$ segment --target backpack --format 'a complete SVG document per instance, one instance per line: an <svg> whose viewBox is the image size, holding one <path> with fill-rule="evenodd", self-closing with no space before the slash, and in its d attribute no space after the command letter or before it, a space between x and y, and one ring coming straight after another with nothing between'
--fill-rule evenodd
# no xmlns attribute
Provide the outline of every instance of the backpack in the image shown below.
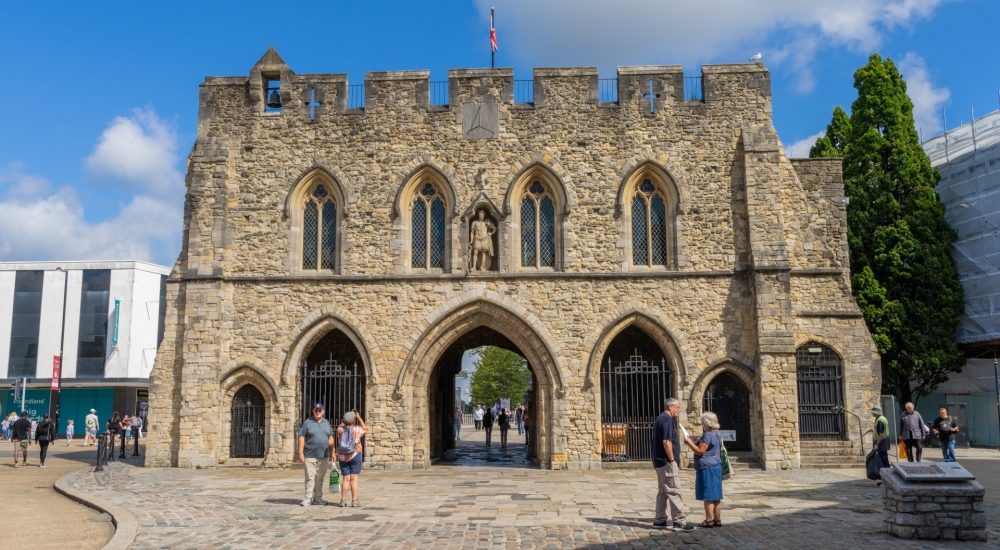
<svg viewBox="0 0 1000 550"><path fill-rule="evenodd" d="M337 453L341 455L353 455L357 449L352 427L346 425L343 429L338 441L337 449Z"/></svg>

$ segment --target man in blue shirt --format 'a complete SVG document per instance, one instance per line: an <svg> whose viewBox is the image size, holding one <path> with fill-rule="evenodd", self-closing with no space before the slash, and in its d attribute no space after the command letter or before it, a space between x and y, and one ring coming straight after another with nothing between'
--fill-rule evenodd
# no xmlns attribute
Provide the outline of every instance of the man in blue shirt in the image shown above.
<svg viewBox="0 0 1000 550"><path fill-rule="evenodd" d="M680 410L679 400L670 397L664 401L664 411L658 417L654 425L652 444L653 465L657 475L658 489L653 527L663 529L670 527L675 530L690 531L694 528L686 522L686 515L681 494L679 477L680 447L680 438L675 425L675 420ZM667 521L667 507L669 503L671 523Z"/></svg>
<svg viewBox="0 0 1000 550"><path fill-rule="evenodd" d="M326 505L326 501L322 499L323 489L323 483L330 465L331 450L334 444L333 430L329 422L324 418L325 408L322 403L316 403L313 408L313 417L306 420L299 431L298 444L298 459L304 464L305 476L305 497L300 504L304 507L311 504Z"/></svg>

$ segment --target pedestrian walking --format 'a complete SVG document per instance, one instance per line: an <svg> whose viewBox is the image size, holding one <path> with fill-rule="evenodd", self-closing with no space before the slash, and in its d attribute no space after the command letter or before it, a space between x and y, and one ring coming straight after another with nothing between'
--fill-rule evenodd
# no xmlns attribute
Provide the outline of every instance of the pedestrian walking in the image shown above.
<svg viewBox="0 0 1000 550"><path fill-rule="evenodd" d="M39 465L42 469L46 467L45 462L49 445L54 441L55 435L55 425L50 419L49 415L45 414L41 422L38 423L37 430L37 441L40 447L39 460Z"/></svg>
<svg viewBox="0 0 1000 550"><path fill-rule="evenodd" d="M509 410L504 408L501 411L498 417L498 425L500 432L501 448L507 448L507 438L510 425L510 420L511 416Z"/></svg>
<svg viewBox="0 0 1000 550"><path fill-rule="evenodd" d="M483 414L482 406L477 406L473 413L473 417L476 431L480 431L482 429L483 419Z"/></svg>
<svg viewBox="0 0 1000 550"><path fill-rule="evenodd" d="M522 419L526 445L529 441L529 416L528 407L525 405L522 414Z"/></svg>
<svg viewBox="0 0 1000 550"><path fill-rule="evenodd" d="M914 406L912 402L907 402L903 413L901 414L899 424L899 433L905 444L908 462L921 462L922 454L922 446L923 439L929 432L929 431L920 414L914 410Z"/></svg>
<svg viewBox="0 0 1000 550"><path fill-rule="evenodd" d="M341 424L337 430L337 439L336 443L339 466L341 471L341 507L347 507L347 497L349 488L352 496L352 507L361 507L358 484L363 462L362 438L367 432L367 427L357 410L353 410L344 414Z"/></svg>
<svg viewBox="0 0 1000 550"><path fill-rule="evenodd" d="M137 441L142 438L143 419L139 415L135 415L132 417L134 433Z"/></svg>
<svg viewBox="0 0 1000 550"><path fill-rule="evenodd" d="M0 424L0 439L10 440L10 427L12 423L10 416L7 416Z"/></svg>
<svg viewBox="0 0 1000 550"><path fill-rule="evenodd" d="M874 424L872 432L873 438L873 448L877 452L882 468L889 468L889 463L888 454L891 444L888 432L888 420L883 414L881 406L874 406L869 410L874 419Z"/></svg>
<svg viewBox="0 0 1000 550"><path fill-rule="evenodd" d="M679 468L681 448L679 435L675 423L680 410L679 400L672 398L664 400L664 408L655 421L652 442L652 453L654 470L656 474L658 487L653 524L654 528L662 529L671 528L675 530L690 531L694 528L688 523L680 488ZM670 514L669 519L667 515L668 505Z"/></svg>
<svg viewBox="0 0 1000 550"><path fill-rule="evenodd" d="M519 402L514 412L514 418L518 431L518 435L523 435L524 429L523 418L522 418L524 410L522 404Z"/></svg>
<svg viewBox="0 0 1000 550"><path fill-rule="evenodd" d="M90 444L97 445L97 431L99 419L95 409L90 409L90 413L85 418L85 431L84 448Z"/></svg>
<svg viewBox="0 0 1000 550"><path fill-rule="evenodd" d="M456 442L461 440L461 431L463 420L463 415L461 411L459 406L456 406L454 410L454 428Z"/></svg>
<svg viewBox="0 0 1000 550"><path fill-rule="evenodd" d="M118 412L113 412L113 414L106 424L106 432L108 435L110 444L109 457L114 460L115 447L116 441L120 440L122 434L121 419ZM124 441L120 441L121 451L120 458L125 458L124 451Z"/></svg>
<svg viewBox="0 0 1000 550"><path fill-rule="evenodd" d="M947 408L942 407L939 411L939 418L935 419L932 430L938 437L939 442L943 457L945 462L955 462L955 435L959 430L959 426L949 417Z"/></svg>
<svg viewBox="0 0 1000 550"><path fill-rule="evenodd" d="M701 414L700 421L703 431L703 436L693 443L690 438L685 438L686 444L691 448L695 455L694 462L696 473L696 500L703 501L705 518L699 526L708 528L721 527L721 502L723 498L722 481L722 464L721 453L722 441L718 430L720 426L716 414L709 412Z"/></svg>
<svg viewBox="0 0 1000 550"><path fill-rule="evenodd" d="M74 420L70 419L71 420L67 420L66 435L66 446L69 447L75 434Z"/></svg>
<svg viewBox="0 0 1000 550"><path fill-rule="evenodd" d="M22 453L24 467L28 465L28 450L31 440L31 422L26 411L22 411L20 418L13 423L12 428L12 436L15 443L14 460L15 469L18 466L18 451Z"/></svg>
<svg viewBox="0 0 1000 550"><path fill-rule="evenodd" d="M484 412L483 422L483 426L485 431L485 445L490 448L491 445L491 438L493 427L494 420L494 416L492 408L486 408Z"/></svg>
<svg viewBox="0 0 1000 550"><path fill-rule="evenodd" d="M330 466L331 450L334 444L332 425L324 418L325 406L321 403L316 403L313 408L313 416L305 421L299 431L298 444L297 448L299 461L303 463L305 476L305 491L301 506L308 506L312 504L321 505L328 504L322 499L323 489L323 484Z"/></svg>

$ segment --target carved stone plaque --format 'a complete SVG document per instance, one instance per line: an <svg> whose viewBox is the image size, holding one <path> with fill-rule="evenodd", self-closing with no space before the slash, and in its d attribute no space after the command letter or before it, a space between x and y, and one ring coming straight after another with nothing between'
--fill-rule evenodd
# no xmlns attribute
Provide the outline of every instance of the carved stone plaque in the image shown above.
<svg viewBox="0 0 1000 550"><path fill-rule="evenodd" d="M473 103L463 105L463 134L466 139L496 139L499 135L499 112L497 103Z"/></svg>

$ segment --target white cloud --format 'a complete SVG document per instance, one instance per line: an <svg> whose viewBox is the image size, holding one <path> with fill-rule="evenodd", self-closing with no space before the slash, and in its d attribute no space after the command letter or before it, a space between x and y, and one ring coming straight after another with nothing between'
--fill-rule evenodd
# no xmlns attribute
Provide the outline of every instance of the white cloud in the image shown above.
<svg viewBox="0 0 1000 550"><path fill-rule="evenodd" d="M476 0L481 16L488 19L491 5L497 7L498 37L501 60L508 50L514 58L531 59L538 66L594 65L607 72L619 65L654 63L690 63L718 60L742 62L759 51L764 52L764 62L787 63L799 74L799 89L806 92L813 87L811 64L816 50L823 44L867 52L879 46L885 30L911 24L918 19L930 17L936 7L948 0L840 0L834 3L798 0L620 0ZM771 34L777 32L786 38L776 38Z"/></svg>
<svg viewBox="0 0 1000 550"><path fill-rule="evenodd" d="M179 250L183 211L184 179L176 167L177 136L151 109L136 110L132 117L118 117L102 133L91 156L86 161L91 179L98 188L110 183L117 187L125 202L118 212L99 221L89 221L79 198L77 190L67 186L48 194L49 184L45 178L26 173L23 165L15 162L0 172L0 190L5 198L0 202L0 260L145 260L172 265Z"/></svg>
<svg viewBox="0 0 1000 550"><path fill-rule="evenodd" d="M825 135L825 130L785 146L786 154L787 158L808 158L810 150L815 144L817 140Z"/></svg>
<svg viewBox="0 0 1000 550"><path fill-rule="evenodd" d="M944 130L940 111L950 98L950 90L946 87L937 89L932 83L924 59L910 51L897 65L907 84L907 92L914 105L914 112L915 125L918 131L929 138Z"/></svg>

